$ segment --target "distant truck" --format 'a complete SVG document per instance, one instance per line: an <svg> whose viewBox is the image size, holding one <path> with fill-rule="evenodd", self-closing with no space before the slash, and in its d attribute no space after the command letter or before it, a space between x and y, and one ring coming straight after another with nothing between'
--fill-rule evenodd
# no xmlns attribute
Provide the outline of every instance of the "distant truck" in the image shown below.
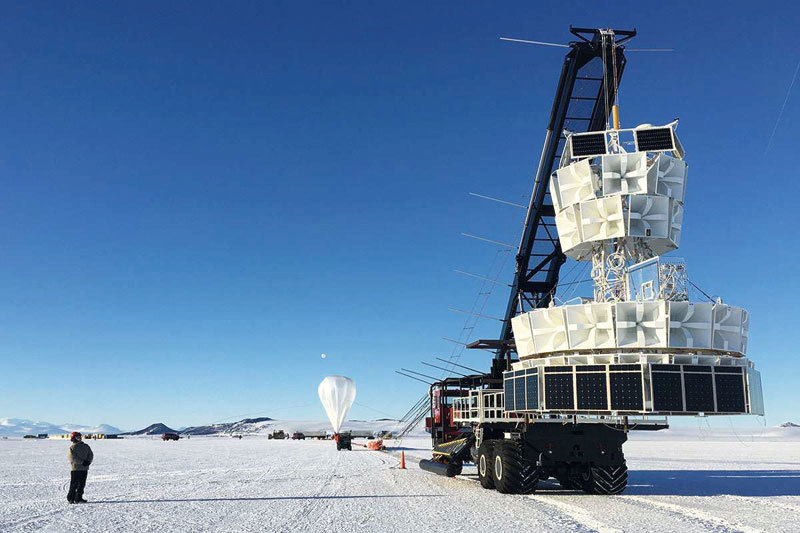
<svg viewBox="0 0 800 533"><path fill-rule="evenodd" d="M165 433L161 436L163 441L168 441L172 440L177 441L181 438L180 437L177 433Z"/></svg>
<svg viewBox="0 0 800 533"><path fill-rule="evenodd" d="M337 447L337 451L346 450L352 451L352 435L349 431L344 433L338 433L334 434L334 439L336 442Z"/></svg>
<svg viewBox="0 0 800 533"><path fill-rule="evenodd" d="M292 440L305 440L306 437L305 436L302 432L294 432L291 437Z"/></svg>

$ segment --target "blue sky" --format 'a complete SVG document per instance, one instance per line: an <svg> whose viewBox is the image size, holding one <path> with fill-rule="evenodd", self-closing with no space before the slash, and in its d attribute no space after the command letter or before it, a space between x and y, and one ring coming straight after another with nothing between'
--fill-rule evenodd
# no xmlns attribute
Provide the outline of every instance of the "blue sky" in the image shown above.
<svg viewBox="0 0 800 533"><path fill-rule="evenodd" d="M500 35L567 43L569 25L638 28L637 46L676 48L673 54L630 54L620 93L623 126L681 120L679 131L691 167L681 250L695 284L751 311L750 353L763 373L769 425L798 417L796 326L798 243L795 218L798 187L796 132L800 118L800 86L791 93L769 150L767 144L800 56L794 33L800 7L787 1L769 10L751 2L672 2L669 7L617 1L611 14L606 3L406 3L400 8L378 3L141 3L121 5L8 4L0 21L0 118L0 416L137 428L159 420L179 427L257 414L282 418L323 418L315 386L328 373L351 375L359 389L352 417L401 416L426 388L392 372L454 351L442 337L459 337L465 318L446 307L470 308L482 282L452 273L452 268L486 274L498 254L495 246L459 237L461 231L517 243L524 211L470 197L470 191L527 203L564 50L498 41ZM507 294L496 288L483 311L502 317ZM483 319L472 337L495 337L500 323ZM488 368L489 353L463 353L464 364ZM513 276L509 260L502 276Z"/></svg>

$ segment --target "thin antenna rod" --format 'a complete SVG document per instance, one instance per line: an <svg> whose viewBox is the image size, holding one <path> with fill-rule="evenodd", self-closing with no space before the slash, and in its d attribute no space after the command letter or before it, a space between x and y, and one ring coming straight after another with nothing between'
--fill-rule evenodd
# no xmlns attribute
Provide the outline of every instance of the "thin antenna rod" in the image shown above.
<svg viewBox="0 0 800 533"><path fill-rule="evenodd" d="M511 288L511 285L500 281L483 276L456 269L453 270L453 271L460 274L484 280L495 284L499 284L504 285Z"/></svg>
<svg viewBox="0 0 800 533"><path fill-rule="evenodd" d="M406 374L402 372L395 370L396 373L405 377L413 379L419 381L428 385L432 385L432 383Z"/></svg>
<svg viewBox="0 0 800 533"><path fill-rule="evenodd" d="M503 246L512 249L516 248L516 246L498 241L481 237L466 233L462 232L461 235L467 237Z"/></svg>
<svg viewBox="0 0 800 533"><path fill-rule="evenodd" d="M466 369L477 373L481 374L484 373L476 369L471 368L461 364L446 360L442 358L438 357L435 356L435 359L439 360L446 363Z"/></svg>
<svg viewBox="0 0 800 533"><path fill-rule="evenodd" d="M527 209L527 206L520 204L488 196L479 194L472 192L468 192L469 195L483 199L489 200L508 205L528 210Z"/></svg>
<svg viewBox="0 0 800 533"><path fill-rule="evenodd" d="M569 48L569 45L554 43L536 41L519 39L514 38L500 37L500 40L506 41L523 43L557 47L565 48Z"/></svg>
<svg viewBox="0 0 800 533"><path fill-rule="evenodd" d="M482 318L486 318L496 320L502 322L505 320L499 318L477 313L466 311L451 307L448 307L449 310L455 312L465 314Z"/></svg>
<svg viewBox="0 0 800 533"><path fill-rule="evenodd" d="M624 48L625 52L673 52L676 50L671 48L655 49L633 48Z"/></svg>
<svg viewBox="0 0 800 533"><path fill-rule="evenodd" d="M450 373L454 373L464 377L467 377L467 375L460 372L435 365L421 361L421 364L444 371Z"/></svg>
<svg viewBox="0 0 800 533"><path fill-rule="evenodd" d="M467 343L462 342L445 337L442 337L443 340L456 344L461 345L466 347ZM481 350L486 351L491 353L495 353L495 351L490 349L484 348L478 348Z"/></svg>
<svg viewBox="0 0 800 533"><path fill-rule="evenodd" d="M401 370L426 378L436 381L438 380L438 378L431 376L430 376L414 371L405 368L401 368Z"/></svg>

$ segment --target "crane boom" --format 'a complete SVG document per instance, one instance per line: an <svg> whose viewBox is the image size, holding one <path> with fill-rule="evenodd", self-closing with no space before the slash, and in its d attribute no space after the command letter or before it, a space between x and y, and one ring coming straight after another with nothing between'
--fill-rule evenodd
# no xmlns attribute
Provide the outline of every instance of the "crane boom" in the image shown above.
<svg viewBox="0 0 800 533"><path fill-rule="evenodd" d="M636 30L611 30L611 39L603 39L603 31L608 35L608 30L570 27L570 31L580 39L571 43L562 68L546 132L544 144L537 170L516 259L516 268L499 341L477 341L468 347L495 349L495 359L511 360L513 337L511 318L528 309L547 306L552 299L559 280L559 269L567 259L562 251L554 221L555 212L549 192L550 176L565 144L564 131L581 132L605 129L625 64L624 50L619 45L636 36ZM603 61L603 55L609 58L616 53L616 61Z"/></svg>

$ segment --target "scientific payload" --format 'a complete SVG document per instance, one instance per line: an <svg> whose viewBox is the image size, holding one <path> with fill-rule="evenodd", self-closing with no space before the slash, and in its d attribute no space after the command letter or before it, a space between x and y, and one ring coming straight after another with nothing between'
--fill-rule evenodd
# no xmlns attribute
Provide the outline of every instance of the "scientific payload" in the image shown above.
<svg viewBox="0 0 800 533"><path fill-rule="evenodd" d="M630 431L667 429L667 416L764 415L761 375L748 355L749 312L719 298L691 301L686 265L682 259L662 256L679 247L683 228L688 166L677 132L677 120L664 125L643 124L630 129L619 127L618 86L626 62L624 45L637 31L570 27L577 40L569 43L561 74L517 254L515 274L500 339L477 339L466 348L495 351L490 373L448 377L430 384L430 417L426 420L434 445L432 459L419 461L420 468L450 477L459 474L465 461L475 462L481 487L501 492L527 494L536 490L539 481L554 477L564 489L599 494L618 494L624 491L629 477L622 447ZM574 261L567 274L578 268L588 269L594 285L592 296L561 300L557 296L561 268L569 258Z"/></svg>

